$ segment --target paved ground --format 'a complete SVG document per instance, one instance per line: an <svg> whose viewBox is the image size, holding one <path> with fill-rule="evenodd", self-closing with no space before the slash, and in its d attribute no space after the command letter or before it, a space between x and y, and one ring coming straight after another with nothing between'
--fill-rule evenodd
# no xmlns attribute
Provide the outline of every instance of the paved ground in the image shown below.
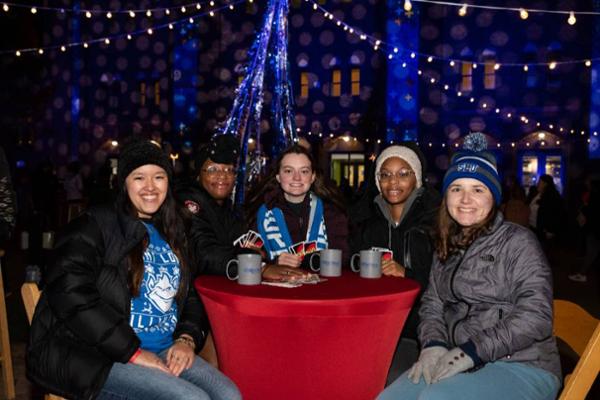
<svg viewBox="0 0 600 400"><path fill-rule="evenodd" d="M8 290L7 305L16 382L17 399L43 399L42 392L30 385L25 376L25 369L23 360L25 344L28 333L28 326L20 296L19 289L24 277L26 253L18 249L9 248L5 257L2 262L2 267L5 271L5 284ZM576 283L568 280L567 275L576 270L579 260L576 249L578 243L563 244L559 243L552 245L548 251L551 264L554 274L555 298L566 299L577 303L597 318L600 318L600 280L598 268L591 273L587 283Z"/></svg>

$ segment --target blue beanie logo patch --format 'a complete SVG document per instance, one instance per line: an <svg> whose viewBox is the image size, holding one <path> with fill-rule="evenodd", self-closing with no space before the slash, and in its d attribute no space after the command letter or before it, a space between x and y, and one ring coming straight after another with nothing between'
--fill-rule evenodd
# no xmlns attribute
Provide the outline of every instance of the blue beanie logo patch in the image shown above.
<svg viewBox="0 0 600 400"><path fill-rule="evenodd" d="M472 173L476 173L479 168L479 165L472 163L461 163L456 166L458 172Z"/></svg>

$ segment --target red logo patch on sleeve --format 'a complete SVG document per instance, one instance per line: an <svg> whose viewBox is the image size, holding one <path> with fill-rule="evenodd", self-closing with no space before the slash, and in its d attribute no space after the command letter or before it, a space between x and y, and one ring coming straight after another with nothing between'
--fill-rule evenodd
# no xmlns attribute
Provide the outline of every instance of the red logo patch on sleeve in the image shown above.
<svg viewBox="0 0 600 400"><path fill-rule="evenodd" d="M191 213L196 214L200 211L200 206L195 202L190 200L186 200L184 204L185 204L185 206Z"/></svg>

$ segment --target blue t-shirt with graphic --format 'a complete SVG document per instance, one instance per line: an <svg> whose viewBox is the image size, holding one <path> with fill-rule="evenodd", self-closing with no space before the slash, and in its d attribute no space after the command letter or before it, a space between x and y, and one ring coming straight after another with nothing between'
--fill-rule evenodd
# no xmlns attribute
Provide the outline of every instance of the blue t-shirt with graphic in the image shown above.
<svg viewBox="0 0 600 400"><path fill-rule="evenodd" d="M139 296L131 299L131 311L130 324L141 341L141 348L152 352L157 353L171 346L173 342L172 336L177 323L177 305L175 298L180 282L180 271L178 258L167 243L153 225L144 223L149 235L149 243L144 255L144 274Z"/></svg>

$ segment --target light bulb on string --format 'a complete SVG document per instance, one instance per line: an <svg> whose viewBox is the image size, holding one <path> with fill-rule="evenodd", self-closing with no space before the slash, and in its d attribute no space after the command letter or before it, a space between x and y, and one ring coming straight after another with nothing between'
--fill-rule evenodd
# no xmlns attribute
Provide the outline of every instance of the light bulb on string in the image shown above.
<svg viewBox="0 0 600 400"><path fill-rule="evenodd" d="M199 3L196 4L196 9L199 10L201 9L201 4Z"/></svg>
<svg viewBox="0 0 600 400"><path fill-rule="evenodd" d="M39 50L38 48L38 54L40 54L40 55L44 54L44 50L40 48Z"/></svg>
<svg viewBox="0 0 600 400"><path fill-rule="evenodd" d="M21 53L18 49L15 54L18 58L19 57L21 56Z"/></svg>
<svg viewBox="0 0 600 400"><path fill-rule="evenodd" d="M192 24L194 23L194 19L190 17L189 19L189 23Z"/></svg>
<svg viewBox="0 0 600 400"><path fill-rule="evenodd" d="M64 52L66 51L66 46L62 45L60 48L61 51Z"/></svg>
<svg viewBox="0 0 600 400"><path fill-rule="evenodd" d="M135 18L135 14L134 12L130 10L129 13L129 15L131 18Z"/></svg>
<svg viewBox="0 0 600 400"><path fill-rule="evenodd" d="M32 14L36 14L37 13L37 9L34 7L32 7L30 11Z"/></svg>
<svg viewBox="0 0 600 400"><path fill-rule="evenodd" d="M8 12L9 10L9 6L7 4L3 4L3 11Z"/></svg>
<svg viewBox="0 0 600 400"><path fill-rule="evenodd" d="M105 38L104 43L107 45L111 44L110 43L110 39L109 38Z"/></svg>
<svg viewBox="0 0 600 400"><path fill-rule="evenodd" d="M453 67L455 66L455 61L453 60L451 60L449 64L452 68Z"/></svg>
<svg viewBox="0 0 600 400"><path fill-rule="evenodd" d="M588 67L592 66L591 65L591 60L586 60L585 62L585 66Z"/></svg>
<svg viewBox="0 0 600 400"><path fill-rule="evenodd" d="M84 42L83 45L83 47L87 49L89 46L87 42Z"/></svg>
<svg viewBox="0 0 600 400"><path fill-rule="evenodd" d="M92 19L92 13L90 11L86 11L85 14L86 18L90 19L91 17Z"/></svg>
<svg viewBox="0 0 600 400"><path fill-rule="evenodd" d="M180 10L181 10L182 13L185 13L187 11L185 6L182 6Z"/></svg>
<svg viewBox="0 0 600 400"><path fill-rule="evenodd" d="M149 17L153 16L152 15L152 14L151 10L147 10L146 12L146 16Z"/></svg>
<svg viewBox="0 0 600 400"><path fill-rule="evenodd" d="M210 4L210 5L212 8L215 4L213 0L211 0L209 4Z"/></svg>
<svg viewBox="0 0 600 400"><path fill-rule="evenodd" d="M174 27L172 23L169 23L168 26L169 29L172 30L173 30Z"/></svg>
<svg viewBox="0 0 600 400"><path fill-rule="evenodd" d="M494 66L494 70L499 70L500 68L500 64L498 63L497 62Z"/></svg>
<svg viewBox="0 0 600 400"><path fill-rule="evenodd" d="M132 35L131 34L127 34L127 39L130 40L132 39Z"/></svg>
<svg viewBox="0 0 600 400"><path fill-rule="evenodd" d="M111 19L112 18L112 14L111 12L107 12L106 17L107 19Z"/></svg>
<svg viewBox="0 0 600 400"><path fill-rule="evenodd" d="M473 63L472 66L473 69L477 69L478 64L477 63Z"/></svg>
<svg viewBox="0 0 600 400"><path fill-rule="evenodd" d="M464 17L467 13L467 4L463 4L459 9L458 11L458 15L462 17Z"/></svg>
<svg viewBox="0 0 600 400"><path fill-rule="evenodd" d="M317 4L315 3L313 3L313 10L317 10L318 8Z"/></svg>
<svg viewBox="0 0 600 400"><path fill-rule="evenodd" d="M528 65L524 65L523 68L524 71L527 72L529 68L528 69Z"/></svg>
<svg viewBox="0 0 600 400"><path fill-rule="evenodd" d="M148 35L152 35L153 33L153 29L151 28L150 27L147 31Z"/></svg>
<svg viewBox="0 0 600 400"><path fill-rule="evenodd" d="M571 11L567 20L568 24L570 25L574 25L576 23L576 19L575 15L573 11Z"/></svg>
<svg viewBox="0 0 600 400"><path fill-rule="evenodd" d="M413 51L410 55L410 56L413 60L416 56L416 55Z"/></svg>
<svg viewBox="0 0 600 400"><path fill-rule="evenodd" d="M165 9L165 13L166 15L170 15L171 11L170 13L170 9Z"/></svg>
<svg viewBox="0 0 600 400"><path fill-rule="evenodd" d="M213 11L210 11L209 13L210 17L214 17L214 15L215 15Z"/></svg>
<svg viewBox="0 0 600 400"><path fill-rule="evenodd" d="M526 20L528 17L529 16L528 11L522 8L519 11L520 18L524 20Z"/></svg>
<svg viewBox="0 0 600 400"><path fill-rule="evenodd" d="M394 53L398 53L399 50L396 46L393 50Z"/></svg>
<svg viewBox="0 0 600 400"><path fill-rule="evenodd" d="M404 3L404 9L407 13L408 12L412 10L412 4L410 0L405 0Z"/></svg>
<svg viewBox="0 0 600 400"><path fill-rule="evenodd" d="M234 10L234 8L233 4L230 4L228 8L231 10Z"/></svg>
<svg viewBox="0 0 600 400"><path fill-rule="evenodd" d="M431 63L433 61L433 57L431 56L430 55L427 59L427 62Z"/></svg>
<svg viewBox="0 0 600 400"><path fill-rule="evenodd" d="M550 62L549 66L548 66L550 70L554 70L556 67L557 63L553 61L551 62Z"/></svg>

